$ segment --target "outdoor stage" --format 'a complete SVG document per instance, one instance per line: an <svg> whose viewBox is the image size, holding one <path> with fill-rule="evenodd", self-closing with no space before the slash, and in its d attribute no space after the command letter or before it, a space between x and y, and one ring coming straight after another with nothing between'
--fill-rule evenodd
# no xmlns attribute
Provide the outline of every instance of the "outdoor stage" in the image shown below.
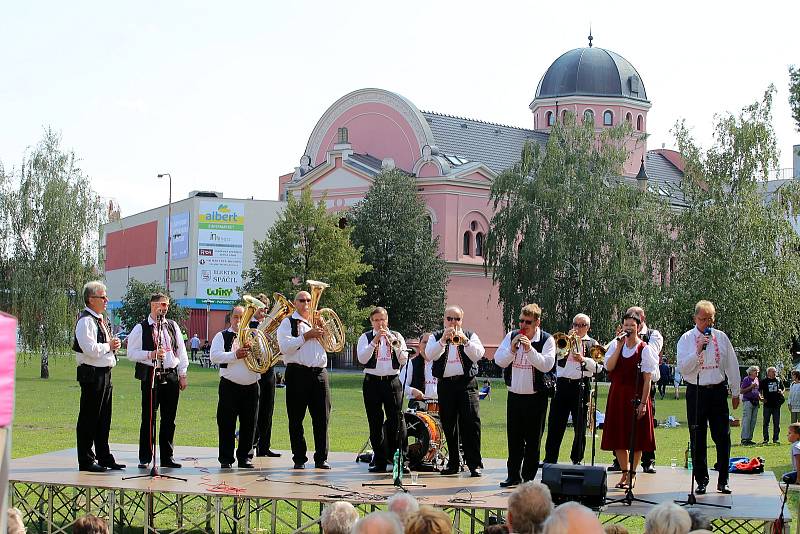
<svg viewBox="0 0 800 534"><path fill-rule="evenodd" d="M177 447L175 457L184 467L162 473L187 478L186 482L164 479L121 479L148 472L137 469L136 445L111 445L117 461L128 465L127 470L97 474L78 472L74 448L13 460L9 474L12 505L20 508L33 529L42 532L71 532L70 524L78 517L89 512L109 518L112 529L122 531L124 527L142 528L146 531L280 532L318 531L318 517L324 502L346 500L358 505L364 513L380 507L397 489L393 487L363 487L362 483L390 481L390 475L369 474L365 463L355 463L355 453L332 453L329 459L333 469L329 471L313 469L313 460L302 470L293 470L290 454L284 451L282 458L255 458L256 470L220 470L215 447ZM488 518L505 510L510 491L497 485L506 477L505 460L488 459L483 478L470 478L468 473L445 477L435 473L420 473L418 482L428 486L409 489L420 502L453 512L455 532L481 532ZM764 532L764 523L773 521L781 510L781 492L773 474L768 472L761 475L731 474L732 496L713 493L698 497L698 501L731 505L731 510L699 506L705 514L715 518L715 532ZM686 498L691 478L685 469L659 466L657 475L638 474L635 492L637 497L658 502ZM631 506L618 504L607 506L600 517L605 522L620 522L626 518L646 515L652 505L638 503ZM623 491L609 488L608 498L622 497ZM608 485L613 487L619 475L611 472ZM715 488L716 474L712 473L711 490Z"/></svg>

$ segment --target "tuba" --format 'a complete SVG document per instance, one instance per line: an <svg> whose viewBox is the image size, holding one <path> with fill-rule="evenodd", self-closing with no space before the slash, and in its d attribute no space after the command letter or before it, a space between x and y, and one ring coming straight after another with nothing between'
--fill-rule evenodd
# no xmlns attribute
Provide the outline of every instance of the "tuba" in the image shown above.
<svg viewBox="0 0 800 534"><path fill-rule="evenodd" d="M268 368L274 366L280 359L281 355L279 345L278 345L276 332L282 321L287 317L293 314L295 310L293 303L280 293L275 292L273 295L274 304L272 309L260 324L258 328L265 336L271 350L271 356L268 362Z"/></svg>
<svg viewBox="0 0 800 534"><path fill-rule="evenodd" d="M250 354L243 360L250 371L261 374L267 371L274 363L268 363L273 359L272 350L266 337L262 331L257 328L250 328L249 323L256 310L267 307L267 304L249 295L244 295L243 299L246 304L245 309L239 324L237 340L240 347L250 346Z"/></svg>
<svg viewBox="0 0 800 534"><path fill-rule="evenodd" d="M310 286L311 302L310 307L313 324L323 329L323 335L319 342L326 352L339 352L344 348L345 342L345 331L344 326L340 319L334 310L327 308L317 309L321 296L325 288L329 287L329 284L323 282L312 280L307 280L306 283Z"/></svg>

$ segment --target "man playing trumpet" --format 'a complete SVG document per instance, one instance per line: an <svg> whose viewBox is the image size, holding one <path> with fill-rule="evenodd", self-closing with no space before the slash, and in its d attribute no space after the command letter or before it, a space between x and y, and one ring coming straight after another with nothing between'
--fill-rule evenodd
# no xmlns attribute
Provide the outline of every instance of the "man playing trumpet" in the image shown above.
<svg viewBox="0 0 800 534"><path fill-rule="evenodd" d="M499 485L506 487L534 479L538 470L541 437L547 409L549 391L545 384L545 374L551 371L555 364L555 341L550 334L540 329L541 309L537 304L529 304L522 308L519 322L520 328L507 334L495 354L495 363L504 369L504 378L508 387L508 398L507 402L508 478Z"/></svg>
<svg viewBox="0 0 800 534"><path fill-rule="evenodd" d="M402 409L403 387L399 379L399 369L408 362L408 354L403 336L397 332L388 329L388 313L385 308L377 307L371 311L370 320L373 328L360 336L357 346L357 355L359 362L365 366L362 390L370 433L370 439L374 453L374 465L368 471L373 472L385 472L391 455L403 441L405 427ZM385 418L386 424L385 438L383 430Z"/></svg>
<svg viewBox="0 0 800 534"><path fill-rule="evenodd" d="M586 425L589 396L591 389L590 377L602 370L602 366L589 357L590 348L599 343L588 335L590 328L590 319L588 315L579 312L573 319L570 335L575 336L580 342L572 345L566 357L557 361L557 384L555 396L551 405L548 421L548 428L545 452L545 463L557 463L562 440L564 436L569 416L573 417L574 436L570 456L572 463L577 466L583 460L586 443Z"/></svg>
<svg viewBox="0 0 800 534"><path fill-rule="evenodd" d="M473 332L461 330L464 314L460 306L450 305L445 309L444 329L431 334L425 349L425 358L433 362L432 373L438 380L437 386L440 405L440 416L448 447L449 456L448 465L440 474L451 475L460 472L459 440L463 443L464 459L473 477L482 476L481 437L481 427L479 410L478 386L475 377L478 371L477 362L483 357L485 350L478 336Z"/></svg>

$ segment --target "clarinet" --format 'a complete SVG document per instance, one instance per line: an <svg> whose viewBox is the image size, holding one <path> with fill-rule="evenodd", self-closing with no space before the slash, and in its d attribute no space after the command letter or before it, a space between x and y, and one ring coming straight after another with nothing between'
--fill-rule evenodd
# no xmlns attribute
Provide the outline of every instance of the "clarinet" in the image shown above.
<svg viewBox="0 0 800 534"><path fill-rule="evenodd" d="M157 356L157 366L154 364L155 381L161 385L167 384L163 357ZM155 346L156 350L157 355L160 348L161 348L163 332L163 326L164 316L160 312L157 316L157 336Z"/></svg>

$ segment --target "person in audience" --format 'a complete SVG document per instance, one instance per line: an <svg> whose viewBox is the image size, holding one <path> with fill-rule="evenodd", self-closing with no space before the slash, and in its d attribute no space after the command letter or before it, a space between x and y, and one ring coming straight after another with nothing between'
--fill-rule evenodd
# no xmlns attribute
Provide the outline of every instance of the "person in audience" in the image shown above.
<svg viewBox="0 0 800 534"><path fill-rule="evenodd" d="M427 506L422 506L418 511L410 516L406 525L405 534L450 534L453 532L450 517L443 511Z"/></svg>
<svg viewBox="0 0 800 534"><path fill-rule="evenodd" d="M603 527L595 514L588 508L574 501L569 501L556 507L544 523L542 530L543 534L604 534Z"/></svg>
<svg viewBox="0 0 800 534"><path fill-rule="evenodd" d="M511 494L508 500L507 521L511 532L518 534L538 534L541 530L543 524L553 509L553 501L548 487L538 482L530 481L518 486Z"/></svg>
<svg viewBox="0 0 800 534"><path fill-rule="evenodd" d="M787 439L790 444L790 453L791 465L793 470L783 475L782 480L784 483L791 484L797 484L797 474L800 470L800 423L791 423L788 428L787 435Z"/></svg>
<svg viewBox="0 0 800 534"><path fill-rule="evenodd" d="M687 510L690 516L691 520L691 531L702 530L711 530L712 526L710 518L704 514L701 510L691 508Z"/></svg>
<svg viewBox="0 0 800 534"><path fill-rule="evenodd" d="M26 530L20 510L14 507L10 507L7 511L7 530L8 534L25 534Z"/></svg>
<svg viewBox="0 0 800 534"><path fill-rule="evenodd" d="M403 534L403 527L395 513L383 511L376 511L358 520L351 530L352 534Z"/></svg>
<svg viewBox="0 0 800 534"><path fill-rule="evenodd" d="M108 534L109 531L107 522L103 519L91 514L88 514L77 519L73 525L73 534Z"/></svg>
<svg viewBox="0 0 800 534"><path fill-rule="evenodd" d="M345 501L336 501L325 506L321 516L321 525L323 534L349 534L359 517L358 512L353 505Z"/></svg>
<svg viewBox="0 0 800 534"><path fill-rule="evenodd" d="M605 534L629 534L628 529L624 526L620 524L604 524L604 530Z"/></svg>
<svg viewBox="0 0 800 534"><path fill-rule="evenodd" d="M769 444L769 432L770 420L772 420L772 440L774 444L779 444L780 423L781 407L785 400L783 382L777 375L777 371L775 367L769 367L767 370L767 377L760 381L759 390L763 399L763 444Z"/></svg>
<svg viewBox="0 0 800 534"><path fill-rule="evenodd" d="M687 511L671 501L666 501L652 508L645 518L645 534L688 534L691 527L691 519Z"/></svg>
<svg viewBox="0 0 800 534"><path fill-rule="evenodd" d="M494 525L490 525L485 528L484 534L509 534L510 530L507 524L496 524Z"/></svg>
<svg viewBox="0 0 800 534"><path fill-rule="evenodd" d="M791 374L792 382L790 386L789 399L789 407L791 415L791 423L800 422L800 370L793 370Z"/></svg>
<svg viewBox="0 0 800 534"><path fill-rule="evenodd" d="M415 497L408 493L398 492L390 497L387 502L387 509L398 516L401 521L404 525L407 523L408 518L419 510L419 503Z"/></svg>
<svg viewBox="0 0 800 534"><path fill-rule="evenodd" d="M743 410L741 424L741 445L754 445L752 438L755 430L760 403L759 386L759 381L758 377L759 371L759 366L752 365L747 370L747 375L742 380L740 387L740 391L743 401L742 406Z"/></svg>

